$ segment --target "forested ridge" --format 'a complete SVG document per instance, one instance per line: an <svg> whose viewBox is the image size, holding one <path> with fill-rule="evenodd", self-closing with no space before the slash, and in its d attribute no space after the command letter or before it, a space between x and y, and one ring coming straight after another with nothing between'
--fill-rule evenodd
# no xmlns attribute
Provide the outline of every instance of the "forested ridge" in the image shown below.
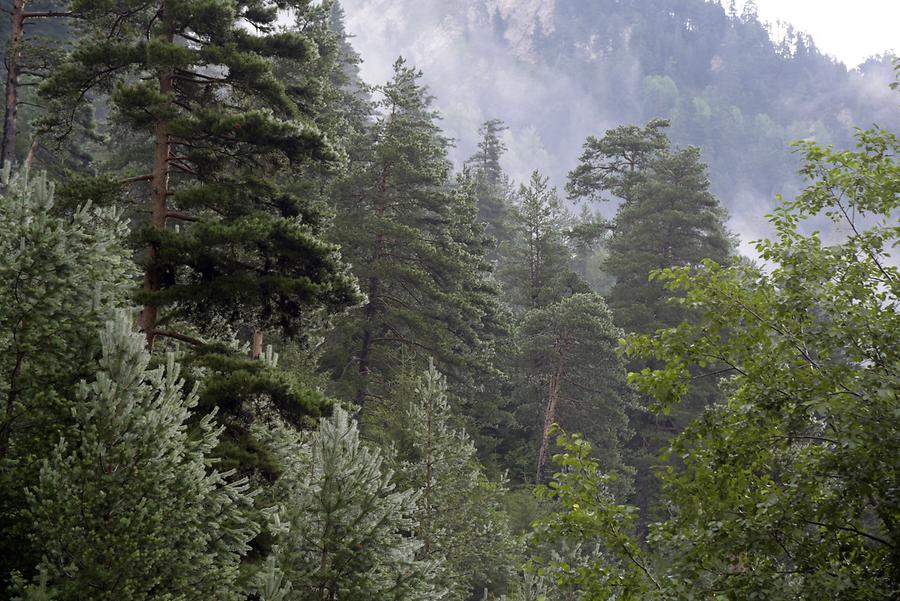
<svg viewBox="0 0 900 601"><path fill-rule="evenodd" d="M853 146L854 126L875 123L895 131L900 125L888 84L894 79L890 53L867 57L860 65L844 64L826 53L809 34L787 23L770 23L757 13L756 3L715 0L467 0L453 3L440 0L345 0L348 26L365 56L365 73L383 75L389 59L400 53L421 68L444 116L444 129L459 142L452 158L461 163L476 147L475 123L499 117L509 126L502 138L509 148L503 166L518 180L526 179L537 163L556 185L562 188L587 133L596 134L622 123L642 123L661 117L671 120L669 136L677 146L697 145L710 169L711 189L730 214L732 227L748 234L741 251L751 253L750 239L773 233L762 216L776 206L775 193L792 197L803 188L798 155L788 145L794 139L814 138L824 145ZM594 124L592 132L585 132L585 123Z"/></svg>
<svg viewBox="0 0 900 601"><path fill-rule="evenodd" d="M895 599L900 595L900 358L896 246L900 236L900 140L890 124L899 122L900 62L885 55L868 65L892 73L875 99L865 99L807 36L790 32L778 50L751 8L740 15L715 3L550 2L515 48L536 65L586 66L585 88L621 80L623 103L635 92L628 60L643 67L637 113L614 124L584 121L562 184L537 154L529 176L516 181L507 171L511 125L491 115L469 133L477 142L463 160L446 131L426 74L401 56L384 83L364 82L342 5L333 0L14 0L6 2L5 108L0 189L0 597L19 600L508 601ZM742 241L719 194L729 185L775 193L767 238ZM846 83L846 91L764 89L748 69L772 59L788 80L802 69ZM756 183L775 171L752 160L782 156L789 144L799 171ZM487 21L504 40L520 22L507 4ZM713 45L725 67L692 71ZM819 103L819 127L776 125L766 115L805 125ZM829 111L838 96L845 110L836 122ZM860 125L850 137L841 132L850 116ZM740 132L715 121L727 113Z"/></svg>

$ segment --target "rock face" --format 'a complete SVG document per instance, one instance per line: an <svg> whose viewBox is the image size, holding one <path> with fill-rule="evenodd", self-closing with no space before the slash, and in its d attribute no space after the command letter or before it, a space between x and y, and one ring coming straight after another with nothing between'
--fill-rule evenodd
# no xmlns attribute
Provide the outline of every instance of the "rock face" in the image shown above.
<svg viewBox="0 0 900 601"><path fill-rule="evenodd" d="M709 166L713 189L732 213L734 227L751 237L762 232L746 215L763 213L776 192L790 195L801 185L794 174L797 162L787 142L809 136L836 145L851 145L852 125L900 126L895 96L887 87L893 77L889 59L881 57L851 70L818 52L812 39L789 28L771 29L751 11L729 15L719 2L700 0L343 0L348 30L357 37L352 41L365 60L362 73L369 82L385 81L395 56L402 55L422 69L444 117L443 127L457 143L454 159L460 162L473 151L478 125L487 118L502 118L510 127L505 141L510 149L504 165L512 177L522 182L534 168L542 169L560 187L576 161L583 139L619 124L666 117L672 120L671 137L679 145L699 145Z"/></svg>
<svg viewBox="0 0 900 601"><path fill-rule="evenodd" d="M497 18L506 24L503 36L514 55L521 59L532 63L537 61L534 44L535 38L546 36L554 32L555 0L488 0L486 3L492 17Z"/></svg>

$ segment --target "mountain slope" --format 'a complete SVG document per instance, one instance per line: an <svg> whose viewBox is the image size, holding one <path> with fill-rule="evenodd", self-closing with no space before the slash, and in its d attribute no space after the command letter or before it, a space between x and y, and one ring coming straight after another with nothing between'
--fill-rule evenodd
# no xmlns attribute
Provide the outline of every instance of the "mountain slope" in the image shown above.
<svg viewBox="0 0 900 601"><path fill-rule="evenodd" d="M645 121L658 115L672 119L671 136L676 143L699 145L710 168L713 189L733 215L733 227L751 238L760 232L760 216L776 193L791 194L800 186L794 173L798 163L787 143L796 138L814 138L825 144L850 145L853 125L900 126L895 99L888 87L893 74L888 57L874 58L853 71L821 53L811 38L786 26L776 41L772 28L761 22L753 9L731 14L720 3L692 0L344 0L348 29L356 36L354 44L366 61L362 74L373 83L384 79L392 59L400 53L422 69L443 113L447 133L458 140L457 161L473 151L478 123L488 118L499 117L510 125L506 141L510 149L505 166L515 179L523 180L534 167L547 172L559 186L575 163L584 138L621 123Z"/></svg>

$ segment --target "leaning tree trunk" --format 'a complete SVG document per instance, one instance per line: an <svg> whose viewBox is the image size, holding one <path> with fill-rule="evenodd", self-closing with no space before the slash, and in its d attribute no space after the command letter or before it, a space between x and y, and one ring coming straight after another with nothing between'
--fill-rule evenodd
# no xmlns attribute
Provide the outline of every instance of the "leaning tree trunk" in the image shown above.
<svg viewBox="0 0 900 601"><path fill-rule="evenodd" d="M6 59L7 75L6 79L5 108L2 141L0 145L0 166L5 166L7 162L12 163L14 158L17 130L18 81L19 69L19 64L24 33L25 5L27 0L14 0L11 17L11 25L10 40Z"/></svg>
<svg viewBox="0 0 900 601"><path fill-rule="evenodd" d="M548 390L548 398L543 427L541 444L538 457L535 482L540 483L543 481L545 468L550 445L550 434L552 426L557 420L557 410L560 398L561 384L564 372L561 360L551 375Z"/></svg>

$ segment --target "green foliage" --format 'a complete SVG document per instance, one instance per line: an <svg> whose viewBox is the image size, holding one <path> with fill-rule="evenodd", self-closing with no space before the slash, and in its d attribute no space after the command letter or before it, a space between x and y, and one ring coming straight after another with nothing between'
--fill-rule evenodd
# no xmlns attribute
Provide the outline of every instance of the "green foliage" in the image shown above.
<svg viewBox="0 0 900 601"><path fill-rule="evenodd" d="M508 129L500 119L492 119L483 123L479 129L480 140L478 144L478 151L467 160L465 165L470 170L475 183L475 194L479 220L486 225L486 233L499 243L511 237L509 230L512 218L510 205L511 185L500 164L500 160L507 149L500 136Z"/></svg>
<svg viewBox="0 0 900 601"><path fill-rule="evenodd" d="M682 309L668 302L668 295L660 284L648 278L654 270L670 267L697 266L705 259L711 259L723 264L727 263L732 250L731 240L724 224L726 215L715 198L709 192L705 165L700 160L699 149L689 148L684 150L661 153L652 158L646 168L637 172L643 179L630 188L628 200L621 206L616 216L615 231L608 245L607 269L617 280L609 294L610 307L616 318L616 323L627 331L646 332L675 325L686 316Z"/></svg>
<svg viewBox="0 0 900 601"><path fill-rule="evenodd" d="M530 437L547 450L549 435L546 429L555 422L565 427L582 429L603 444L597 450L604 469L622 469L621 451L628 434L627 408L633 403L633 395L626 385L624 364L616 353L622 331L613 325L610 313L601 297L590 292L571 296L549 306L531 311L525 315L518 332L518 367L522 375L517 393L519 399L518 414L520 423L525 424ZM539 472L543 467L543 458L538 456ZM628 489L623 482L618 492Z"/></svg>
<svg viewBox="0 0 900 601"><path fill-rule="evenodd" d="M281 591L293 590L286 599L325 601L336 599L347 601L379 599L399 601L424 601L439 598L442 593L431 586L431 575L437 567L433 562L416 559L423 542L410 535L417 527L416 502L420 494L412 490L397 490L381 453L360 442L356 423L340 408L335 408L332 418L321 420L319 428L304 441L292 430L276 427L271 435L285 471L273 490L278 507L272 514L272 530L275 536L274 558L282 578ZM274 590L272 580L278 578L270 570L267 580L270 592ZM277 598L271 592L266 598Z"/></svg>
<svg viewBox="0 0 900 601"><path fill-rule="evenodd" d="M860 131L858 151L839 151L802 142L808 188L795 200L786 202L770 217L778 237L756 243L761 258L770 267L765 271L746 266L720 267L710 262L699 273L677 268L660 274L670 287L685 293L684 303L698 316L697 322L629 342L629 352L653 357L661 367L634 375L635 382L668 405L686 396L691 365L707 365L729 370L728 399L682 435L673 449L685 462L684 469L667 474L667 488L679 511L655 535L671 543L673 567L687 581L706 590L725 590L743 599L765 592L766 598L888 598L897 591L897 458L900 447L896 417L898 409L898 271L887 258L900 236L896 220L900 187L897 136L881 130ZM803 220L822 213L847 229L845 241L829 246L816 234L806 236L799 231Z"/></svg>
<svg viewBox="0 0 900 601"><path fill-rule="evenodd" d="M552 457L559 470L548 485L538 487L537 495L554 503L554 511L535 521L530 539L537 552L525 569L542 578L563 598L576 598L583 601L642 600L655 598L654 591L659 588L648 568L650 561L641 547L636 544L634 534L637 512L634 507L617 504L611 489L616 478L614 473L602 471L597 460L591 457L591 445L577 434L569 435L562 433L556 441L562 452Z"/></svg>
<svg viewBox="0 0 900 601"><path fill-rule="evenodd" d="M644 179L644 170L652 158L660 152L669 149L669 141L663 130L670 125L666 119L654 119L643 127L632 125L616 127L610 130L600 139L590 135L585 142L578 166L570 173L566 189L570 198L578 199L582 198L595 201L610 200L603 196L604 191L623 200L630 200L632 188Z"/></svg>
<svg viewBox="0 0 900 601"><path fill-rule="evenodd" d="M14 568L28 575L40 558L38 552L24 537L31 526L23 514L21 490L36 483L39 464L71 422L67 401L79 379L93 373L95 356L99 351L95 331L128 296L134 272L126 242L126 227L118 211L94 208L88 201L70 213L60 211L54 200L54 188L43 173L29 178L25 172L13 176L0 199L0 382L3 409L0 421L0 524L4 533L0 547L0 587Z"/></svg>
<svg viewBox="0 0 900 601"><path fill-rule="evenodd" d="M263 414L273 411L291 427L302 429L315 428L315 419L330 410L333 400L327 397L310 377L297 372L296 367L280 367L280 356L269 346L262 357L253 360L243 347L211 342L185 356L184 365L198 386L198 412L217 411L220 423L226 428L217 450L224 469L235 469L247 476L256 475L267 483L278 478L281 469L269 446L253 435L253 422Z"/></svg>
<svg viewBox="0 0 900 601"><path fill-rule="evenodd" d="M144 337L132 331L133 317L122 311L100 333L103 351L95 381L81 384L70 407L75 423L42 465L38 483L28 494L29 517L33 520L33 540L43 551L42 567L61 599L241 599L238 577L238 564L258 526L246 518L252 503L245 480L229 481L229 474L215 470L210 456L220 432L209 413L201 421L195 435L188 434L187 423L197 395L184 393L179 367L170 354L165 368L149 369L150 355L145 349Z"/></svg>
<svg viewBox="0 0 900 601"><path fill-rule="evenodd" d="M512 239L502 245L500 250L501 258L497 276L503 287L505 300L520 312L546 306L576 292L587 292L587 287L570 268L571 259L569 250L566 245L565 232L569 224L569 216L561 204L555 189L550 186L548 178L534 171L528 185L520 186L513 212Z"/></svg>
<svg viewBox="0 0 900 601"><path fill-rule="evenodd" d="M157 321L145 310L145 330L187 320L200 330L216 318L295 335L322 317L320 312L333 313L359 301L358 290L333 246L322 241L323 219L318 206L281 188L278 176L289 166L327 163L337 157L314 122L300 108L325 75L311 66L318 57L315 32L283 31L277 26L278 10L291 9L298 21L307 16L321 19L322 8L305 2L233 1L211 3L204 0L111 3L101 0L77 0L70 7L83 18L83 30L69 57L41 86L42 93L53 103L44 127L53 134L64 134L83 100L98 93L110 101L113 118L133 135L154 136L142 139L142 165L152 164L151 173L136 180L148 181L152 224L137 230L137 242L148 250L138 258L146 272L145 285L137 297L148 307L166 309ZM306 85L287 85L274 75L277 60L289 62L308 75Z"/></svg>
<svg viewBox="0 0 900 601"><path fill-rule="evenodd" d="M335 187L333 194L337 212L334 235L368 295L367 304L341 321L330 339L322 364L336 381L334 389L339 398L351 399L361 405L371 398L385 397L385 386L397 376L401 353L414 354L423 366L432 355L458 392L477 388L472 378L486 380L497 374L492 365L493 339L504 331L504 315L499 306L496 289L484 277L489 267L484 257L486 242L469 183L451 181L446 139L440 133L427 91L420 82L421 73L397 60L392 81L379 89L378 117L352 149L349 175Z"/></svg>
<svg viewBox="0 0 900 601"><path fill-rule="evenodd" d="M418 555L424 559L444 559L436 581L449 590L448 599L466 600L487 590L494 594L505 591L514 573L518 548L511 534L502 501L506 492L504 483L488 481L477 458L475 446L465 431L457 426L449 403L447 383L432 363L422 376L405 375L394 387L395 393L389 402L391 436L385 441L392 450L391 463L395 466L398 484L420 491L420 496L415 514L419 524L414 533L424 544Z"/></svg>
<svg viewBox="0 0 900 601"><path fill-rule="evenodd" d="M618 505L602 491L606 481L581 440L564 438L560 463L567 467L543 493L560 502L562 509L536 524L536 539L556 544L599 545L596 552L578 555L575 562L560 554L536 561L537 569L565 587L576 587L585 598L698 599L887 599L897 595L897 458L900 447L896 417L898 409L898 270L886 260L900 233L896 220L900 174L897 136L881 130L860 131L858 151L838 151L801 143L809 186L795 201L786 202L770 217L778 237L756 243L766 271L747 265L720 266L708 260L702 269L672 268L659 273L696 317L676 327L627 340L628 353L653 359L656 366L631 375L635 383L667 407L690 395L693 367L728 370L727 399L711 407L671 444L682 465L667 469L664 487L671 517L651 526L646 551L628 531L636 509ZM848 228L844 241L826 246L817 234L802 235L801 222L822 213Z"/></svg>
<svg viewBox="0 0 900 601"><path fill-rule="evenodd" d="M698 268L706 258L726 265L732 251L732 243L724 224L726 215L709 189L706 167L701 161L698 148L672 150L664 130L669 124L663 120L654 120L644 127L622 126L609 130L602 139L588 138L580 166L569 175L569 194L597 200L611 195L622 199L613 224L612 234L603 247L607 252L604 269L616 280L606 296L616 324L627 332L649 333L661 328L673 327L691 316L684 306L671 301L672 292L650 276L655 270L676 267ZM672 436L679 432L717 396L716 375L710 375L680 406L664 415L653 415L641 409L631 412L635 435L629 443L628 461L637 469L635 500L642 509L645 522L660 513L659 484L653 473L660 465L659 456ZM640 370L646 365L633 359L629 369Z"/></svg>

